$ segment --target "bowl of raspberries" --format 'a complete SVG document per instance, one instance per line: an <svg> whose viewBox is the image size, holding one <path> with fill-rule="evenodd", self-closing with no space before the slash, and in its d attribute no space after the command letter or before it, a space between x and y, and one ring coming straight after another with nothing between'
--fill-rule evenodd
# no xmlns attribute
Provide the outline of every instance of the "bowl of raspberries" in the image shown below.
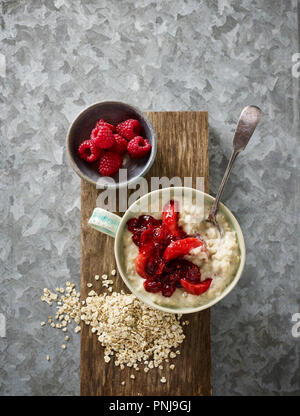
<svg viewBox="0 0 300 416"><path fill-rule="evenodd" d="M93 105L81 112L71 125L67 135L67 150L72 167L81 178L99 187L118 188L136 182L139 177L143 176L148 172L154 161L157 148L156 133L149 119L137 108L122 102L101 102Z"/></svg>

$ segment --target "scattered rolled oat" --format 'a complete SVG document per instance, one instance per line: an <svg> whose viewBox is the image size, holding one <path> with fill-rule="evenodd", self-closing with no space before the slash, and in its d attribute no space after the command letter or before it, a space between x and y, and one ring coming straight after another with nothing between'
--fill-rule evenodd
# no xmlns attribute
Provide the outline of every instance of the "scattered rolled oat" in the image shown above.
<svg viewBox="0 0 300 416"><path fill-rule="evenodd" d="M114 276L116 275L116 270L115 269L111 271L111 275Z"/></svg>
<svg viewBox="0 0 300 416"><path fill-rule="evenodd" d="M41 326L45 326L46 324L44 321L40 323Z"/></svg>
<svg viewBox="0 0 300 416"><path fill-rule="evenodd" d="M100 276L99 275L95 275L95 277L94 277L96 281L99 280Z"/></svg>
<svg viewBox="0 0 300 416"><path fill-rule="evenodd" d="M92 283L87 283L87 287L90 288L92 287Z"/></svg>
<svg viewBox="0 0 300 416"><path fill-rule="evenodd" d="M135 375L131 374L130 377L131 379L135 379Z"/></svg>
<svg viewBox="0 0 300 416"><path fill-rule="evenodd" d="M47 361L50 361L50 355L48 353L46 356Z"/></svg>
<svg viewBox="0 0 300 416"><path fill-rule="evenodd" d="M66 344L63 344L62 347L62 349L66 349L67 348Z"/></svg>
<svg viewBox="0 0 300 416"><path fill-rule="evenodd" d="M102 287L107 288L114 283L113 280L103 280L102 283Z"/></svg>
<svg viewBox="0 0 300 416"><path fill-rule="evenodd" d="M161 383L166 383L166 378L164 377L163 376L160 380Z"/></svg>
<svg viewBox="0 0 300 416"><path fill-rule="evenodd" d="M154 309L139 301L133 294L125 295L115 292L110 295L103 294L89 297L86 300L86 305L81 308L81 318L97 334L99 341L104 348L104 356L109 358L111 355L120 364L130 367L134 367L134 364L144 363L149 360L148 368L152 368L157 367L168 358L171 351L182 343L185 337L180 322L180 318L173 314L164 313Z"/></svg>
<svg viewBox="0 0 300 416"><path fill-rule="evenodd" d="M50 306L52 306L54 300L56 302L58 299L58 295L56 293L52 292L47 288L44 288L43 293L42 297L41 295L41 299L44 303L45 302Z"/></svg>
<svg viewBox="0 0 300 416"><path fill-rule="evenodd" d="M65 339L67 341L69 341L70 337L68 336L66 336Z"/></svg>
<svg viewBox="0 0 300 416"><path fill-rule="evenodd" d="M122 381L121 384L123 386L126 384L125 381Z"/></svg>
<svg viewBox="0 0 300 416"><path fill-rule="evenodd" d="M50 314L48 317L48 322L52 328L56 328L61 329L65 332L67 331L67 326L73 319L78 325L80 322L80 293L75 291L75 284L68 281L66 283L66 289L62 288L57 288L61 294L59 299L57 294L53 294L49 289L45 288L43 291L44 295L42 296L42 300L46 302L50 305L54 300L57 304L57 311L54 319L58 321L56 324L52 321L52 317Z"/></svg>
<svg viewBox="0 0 300 416"><path fill-rule="evenodd" d="M174 364L171 364L170 367L171 370L174 370L175 366Z"/></svg>

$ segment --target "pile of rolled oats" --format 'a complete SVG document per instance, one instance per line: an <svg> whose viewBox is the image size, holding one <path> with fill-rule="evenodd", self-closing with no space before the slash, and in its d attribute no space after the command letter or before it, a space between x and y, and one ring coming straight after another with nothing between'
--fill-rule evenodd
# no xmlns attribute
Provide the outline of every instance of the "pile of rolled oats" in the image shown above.
<svg viewBox="0 0 300 416"><path fill-rule="evenodd" d="M98 295L94 293L85 300L86 305L81 308L81 320L91 327L91 331L97 335L99 341L104 348L104 361L108 363L113 355L115 358L115 365L123 369L125 365L134 368L139 372L139 363L144 364L144 371L149 371L149 369L160 366L164 361L169 362L169 358L175 358L181 351L174 352L172 349L176 349L183 341L185 337L180 322L180 317L173 314L168 314L154 309L141 302L132 294L118 293L114 292L110 295L104 294Z"/></svg>
<svg viewBox="0 0 300 416"><path fill-rule="evenodd" d="M57 310L54 317L48 316L48 323L51 327L60 329L65 332L72 321L76 322L75 332L80 332L80 321L90 326L92 333L96 334L100 343L104 348L104 360L107 364L114 357L114 363L122 370L127 366L139 371L142 364L145 373L154 368L164 369L162 363L167 363L172 371L176 367L170 360L176 358L180 353L178 348L185 338L182 327L184 325L188 325L188 321L180 322L181 315L165 313L150 307L140 301L132 294L118 293L112 291L113 280L108 279L108 274L102 274L102 287L107 289L108 293L98 295L93 289L88 293L88 297L80 302L80 293L76 291L75 284L67 281L65 288L56 288L55 293L46 288L40 299L51 306L55 301ZM117 271L113 270L110 275L115 276ZM95 281L100 280L99 275L95 275ZM93 283L87 283L87 287L92 288ZM69 336L65 336L65 341L70 340ZM41 326L45 326L46 322L41 322ZM61 347L66 350L66 343ZM165 383L164 376L160 382ZM47 355L47 361L51 356ZM133 374L130 378L136 378Z"/></svg>

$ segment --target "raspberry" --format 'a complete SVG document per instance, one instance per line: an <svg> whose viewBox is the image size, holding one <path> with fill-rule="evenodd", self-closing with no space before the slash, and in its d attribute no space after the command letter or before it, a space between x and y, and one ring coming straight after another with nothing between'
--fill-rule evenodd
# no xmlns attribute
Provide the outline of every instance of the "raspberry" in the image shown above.
<svg viewBox="0 0 300 416"><path fill-rule="evenodd" d="M128 143L124 138L117 134L114 134L115 143L114 144L111 149L111 151L119 154L122 155L125 153L126 153L127 149Z"/></svg>
<svg viewBox="0 0 300 416"><path fill-rule="evenodd" d="M129 119L123 122L122 122L116 126L116 130L118 134L119 134L123 137L128 140L130 140L137 136L141 133L142 128L138 120L133 119Z"/></svg>
<svg viewBox="0 0 300 416"><path fill-rule="evenodd" d="M108 149L112 147L115 141L113 134L110 128L104 125L99 126L101 127L97 127L92 131L91 136L91 138L95 141L96 145L97 146L101 149Z"/></svg>
<svg viewBox="0 0 300 416"><path fill-rule="evenodd" d="M103 119L99 119L101 120L98 120L95 126L95 128L100 127L102 125L104 125L108 127L113 131L111 132L115 132L115 126L107 122Z"/></svg>
<svg viewBox="0 0 300 416"><path fill-rule="evenodd" d="M118 171L122 164L123 160L122 156L116 153L114 153L110 151L107 151L102 153L100 158L99 161L99 167L98 169L100 174L104 176L112 176Z"/></svg>
<svg viewBox="0 0 300 416"><path fill-rule="evenodd" d="M84 160L88 162L92 162L97 160L100 155L101 151L96 145L94 141L92 140L85 140L85 141L81 143L78 149L78 153L80 157Z"/></svg>
<svg viewBox="0 0 300 416"><path fill-rule="evenodd" d="M140 136L137 136L129 142L127 149L129 154L131 158L140 158L144 156L149 152L151 148L151 144L147 140Z"/></svg>
<svg viewBox="0 0 300 416"><path fill-rule="evenodd" d="M92 131L90 135L90 139L92 140L96 140L95 139L97 136L99 131L99 127L95 127Z"/></svg>

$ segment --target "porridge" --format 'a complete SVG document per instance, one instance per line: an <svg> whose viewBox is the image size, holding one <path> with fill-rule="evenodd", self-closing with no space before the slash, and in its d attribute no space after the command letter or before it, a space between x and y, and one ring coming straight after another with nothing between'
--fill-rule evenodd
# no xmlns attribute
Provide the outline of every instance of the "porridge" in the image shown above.
<svg viewBox="0 0 300 416"><path fill-rule="evenodd" d="M192 203L184 205L180 212L176 200L170 200L165 206L162 213L152 212L150 208L149 213L141 212L129 220L123 236L123 247L125 270L128 279L136 291L158 305L174 308L195 307L204 305L220 295L231 282L238 268L240 261L240 252L235 231L231 227L225 216L221 213L217 214L217 219L223 230L223 238L219 238L216 228L211 224L202 220L207 217L209 206L199 207Z"/></svg>

